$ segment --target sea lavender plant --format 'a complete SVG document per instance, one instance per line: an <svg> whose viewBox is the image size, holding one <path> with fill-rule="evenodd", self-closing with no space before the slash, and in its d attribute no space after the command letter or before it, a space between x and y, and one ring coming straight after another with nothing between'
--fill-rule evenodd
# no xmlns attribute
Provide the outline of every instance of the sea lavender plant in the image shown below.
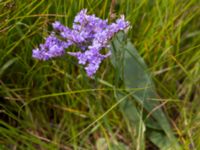
<svg viewBox="0 0 200 150"><path fill-rule="evenodd" d="M99 67L103 59L104 59L111 55L110 51L105 54L102 54L101 51L103 48L107 48L111 39L116 33L129 27L129 22L125 20L124 16L121 16L121 18L117 19L115 23L108 24L108 20L103 20L99 18L94 15L88 15L86 9L82 9L75 17L73 25L71 29L63 25L58 21L52 23L53 29L52 33L45 39L45 44L40 44L39 48L34 49L32 55L35 58L41 60L47 60L51 58L61 56L65 54L65 49L72 45L75 45L80 48L80 51L74 52L67 52L68 55L74 56L78 59L78 63L84 65L87 74L90 78L95 74Z"/></svg>

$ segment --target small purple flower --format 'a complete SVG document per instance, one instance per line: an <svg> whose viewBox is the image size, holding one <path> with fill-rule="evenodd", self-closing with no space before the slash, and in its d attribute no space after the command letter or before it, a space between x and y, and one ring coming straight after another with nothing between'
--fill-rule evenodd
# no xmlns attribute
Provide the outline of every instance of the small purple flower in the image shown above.
<svg viewBox="0 0 200 150"><path fill-rule="evenodd" d="M84 9L80 11L76 16L74 20L74 22L79 23L84 23L87 15L87 9Z"/></svg>
<svg viewBox="0 0 200 150"><path fill-rule="evenodd" d="M64 41L62 41L56 37L54 33L51 34L51 35L47 37L45 42L44 44L40 44L39 48L34 49L32 55L32 57L40 60L47 60L51 58L61 56L65 54L65 49L69 47L71 44Z"/></svg>
<svg viewBox="0 0 200 150"><path fill-rule="evenodd" d="M123 14L121 17L122 18L117 19L116 22L117 25L119 30L124 30L129 24L129 22L125 21L125 18Z"/></svg>
<svg viewBox="0 0 200 150"><path fill-rule="evenodd" d="M99 18L94 15L88 15L86 9L83 9L76 15L74 21L73 25L71 29L61 24L60 22L56 21L52 24L54 31L50 36L46 38L44 44L40 44L39 48L34 49L32 55L35 58L41 60L47 60L51 58L61 56L65 54L65 49L72 45L75 45L81 49L80 51L76 52L68 52L68 54L77 58L78 59L78 63L84 65L87 74L90 78L95 74L99 67L102 61L106 58L111 55L111 51L104 55L101 53L101 49L109 47L109 42L114 35L121 30L124 30L129 27L129 22L125 21L124 15L120 17L122 18L117 19L115 23L108 24L108 20L103 20Z"/></svg>
<svg viewBox="0 0 200 150"><path fill-rule="evenodd" d="M89 77L91 77L95 74L99 67L103 59L104 59L111 55L110 51L109 53L108 53L105 55L104 55L97 53L95 54L94 52L91 56L90 54L90 59L88 60L90 60L88 64L85 68L86 72Z"/></svg>
<svg viewBox="0 0 200 150"><path fill-rule="evenodd" d="M87 61L87 58L85 54L81 52L68 52L69 55L77 57L79 64L85 65Z"/></svg>
<svg viewBox="0 0 200 150"><path fill-rule="evenodd" d="M56 22L52 23L52 27L56 30L62 30L61 27L62 29L62 24L58 21L54 21Z"/></svg>

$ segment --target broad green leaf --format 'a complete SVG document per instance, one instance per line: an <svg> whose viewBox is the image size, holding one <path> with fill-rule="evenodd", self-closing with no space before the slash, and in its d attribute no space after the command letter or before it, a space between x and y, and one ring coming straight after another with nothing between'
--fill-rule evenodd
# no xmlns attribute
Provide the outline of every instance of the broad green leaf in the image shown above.
<svg viewBox="0 0 200 150"><path fill-rule="evenodd" d="M169 150L173 150L180 149L176 144L177 143L173 143L173 141L168 142L170 141L169 140L167 136L164 136L166 135L162 132L158 132L155 130L148 130L148 137L151 141L153 143L159 147L161 149ZM175 139L174 142L176 142Z"/></svg>
<svg viewBox="0 0 200 150"><path fill-rule="evenodd" d="M130 120L131 120L130 116L132 115L132 119L136 116L134 112L137 110L139 114L141 114L147 130L146 134L149 139L162 150L168 150L170 145L174 150L181 149L172 131L169 123L167 118L161 108L159 107L160 103L154 100L157 96L154 85L147 67L144 61L130 41L126 39L125 34L121 32L116 35L116 36L112 41L110 50L111 48L112 54L111 61L116 70L116 83L118 84L120 80L122 80L126 89L138 89L132 95L140 107L141 105L144 110L142 115L141 113L141 109L135 106L137 105L132 105L132 108L124 107L129 105L121 104L123 107L122 111L125 112L125 116ZM126 109L129 109L128 113ZM127 103L129 101L124 101ZM152 131L154 132L147 132Z"/></svg>
<svg viewBox="0 0 200 150"><path fill-rule="evenodd" d="M124 116L126 116L126 120L127 119L129 124L131 125L132 129L131 128L131 133L134 137L134 141L132 141L132 145L134 146L134 149L138 149L141 150L145 149L145 138L144 140L145 125L142 119L142 115L141 112L139 112L136 106L136 102L135 104L134 101L132 101L130 97L129 97L122 101L119 106ZM125 94L123 93L117 92L116 95L116 99L119 100L124 97L125 97Z"/></svg>

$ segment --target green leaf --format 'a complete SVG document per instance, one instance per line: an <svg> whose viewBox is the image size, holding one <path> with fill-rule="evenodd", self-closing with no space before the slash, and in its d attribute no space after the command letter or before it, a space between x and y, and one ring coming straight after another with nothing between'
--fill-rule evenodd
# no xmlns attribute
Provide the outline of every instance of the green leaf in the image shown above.
<svg viewBox="0 0 200 150"><path fill-rule="evenodd" d="M134 145L134 149L138 149L141 150L145 149L145 142L144 138L145 126L144 121L143 123L141 112L139 112L136 106L137 104L132 101L130 97L127 97L126 99L121 102L120 103L120 108L124 116L126 116L126 118L131 126L131 130L130 131L132 135L133 137L134 135L134 140L132 142L133 147ZM119 100L127 96L123 93L117 92L116 95L116 100Z"/></svg>
<svg viewBox="0 0 200 150"><path fill-rule="evenodd" d="M167 118L161 108L157 106L161 104L153 99L157 98L157 93L156 95L155 87L152 81L151 76L146 65L144 61L130 41L126 39L125 34L121 32L116 35L116 36L112 41L110 50L112 51L111 61L116 70L116 84L118 84L120 80L122 80L126 89L135 89L135 91L132 95L137 103L142 109L131 104L132 108L123 106L130 106L127 104L121 104L123 108L122 110L127 118L131 121L131 114L133 119L136 115L136 111L143 117L143 121L147 129L146 135L153 143L163 150L168 150L170 146L175 150L180 148L180 147L172 131L169 123ZM130 103L129 101L125 101L125 103ZM143 109L143 113L139 113ZM125 110L128 109L129 111Z"/></svg>
<svg viewBox="0 0 200 150"><path fill-rule="evenodd" d="M4 65L0 67L0 78L2 76L6 69L10 67L17 59L18 58L15 58L8 60Z"/></svg>
<svg viewBox="0 0 200 150"><path fill-rule="evenodd" d="M99 150L128 150L127 146L122 143L115 140L113 141L109 141L109 143L107 143L108 141L107 142L105 138L99 138L96 142L96 149Z"/></svg>

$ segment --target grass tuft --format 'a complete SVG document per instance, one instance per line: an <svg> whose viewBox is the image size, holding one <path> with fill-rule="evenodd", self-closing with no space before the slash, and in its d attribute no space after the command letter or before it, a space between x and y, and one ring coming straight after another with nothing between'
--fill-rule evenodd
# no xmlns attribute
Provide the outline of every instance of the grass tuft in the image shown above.
<svg viewBox="0 0 200 150"><path fill-rule="evenodd" d="M112 150L113 144L120 143L126 145L127 149L132 149L136 146L133 145L134 135L130 134L129 127L131 125L124 120L115 100L113 87L115 83L114 79L115 73L114 69L108 59L104 61L94 80L88 78L85 74L83 68L77 65L77 61L70 57L66 56L46 62L42 62L35 60L31 57L33 48L43 41L51 28L50 24L54 21L58 20L71 27L73 19L77 12L86 7L89 13L93 13L102 18L108 18L111 14L116 17L123 13L131 23L132 27L128 33L128 36L131 40L148 65L149 70L153 75L153 77L159 97L158 101L162 101L165 105L163 107L170 120L177 137L181 144L183 149L192 149L196 150L200 149L200 114L199 110L200 104L200 32L200 4L198 0L170 0L166 1L160 0L117 0L114 2L106 0L93 1L91 0L81 0L77 1L69 0L59 0L55 1L45 0L38 1L36 0L28 1L0 0L0 117L0 149L28 149L32 150L39 149L46 149L51 150L62 149L66 150L75 149L92 150L98 148L98 144L103 141L108 148ZM152 149L156 147L153 144L146 140L146 149Z"/></svg>

